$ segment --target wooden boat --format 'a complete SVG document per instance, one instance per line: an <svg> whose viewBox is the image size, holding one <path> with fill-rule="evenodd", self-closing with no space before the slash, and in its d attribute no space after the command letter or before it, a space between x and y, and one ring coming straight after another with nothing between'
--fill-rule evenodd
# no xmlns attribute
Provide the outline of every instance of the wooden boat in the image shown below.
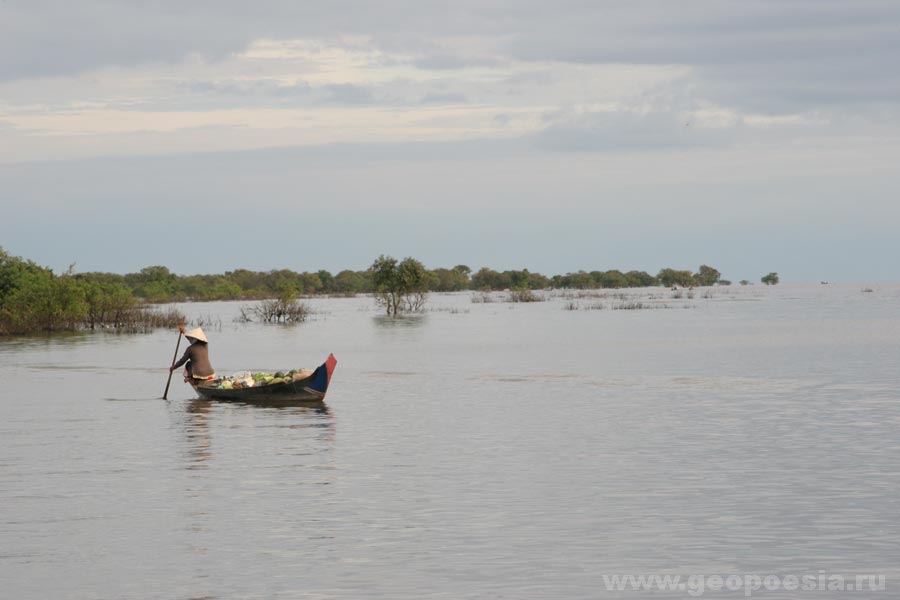
<svg viewBox="0 0 900 600"><path fill-rule="evenodd" d="M255 385L251 387L224 389L219 388L219 381L204 382L194 386L197 393L204 398L231 401L291 401L320 402L324 400L333 372L337 362L332 353L328 359L308 376L297 378L284 383L264 385Z"/></svg>

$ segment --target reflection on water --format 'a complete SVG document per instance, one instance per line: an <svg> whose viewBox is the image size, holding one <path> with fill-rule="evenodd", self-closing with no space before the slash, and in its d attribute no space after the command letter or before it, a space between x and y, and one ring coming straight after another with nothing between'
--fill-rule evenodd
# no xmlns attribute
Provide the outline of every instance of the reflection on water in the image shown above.
<svg viewBox="0 0 900 600"><path fill-rule="evenodd" d="M254 430L268 429L321 430L325 432L325 441L334 442L335 419L330 407L322 401L268 400L250 402L234 401L220 401L212 399L195 399L186 403L179 428L182 432L186 443L188 459L186 468L190 470L200 470L207 469L213 456L213 430L217 416L223 420L235 410L251 413ZM246 425L228 425L229 432ZM223 431L220 435L226 435L228 431Z"/></svg>
<svg viewBox="0 0 900 600"><path fill-rule="evenodd" d="M208 469L207 463L212 456L209 420L212 407L209 401L196 400L189 403L186 408L186 417L184 431L186 437L189 460L186 468L190 470Z"/></svg>
<svg viewBox="0 0 900 600"><path fill-rule="evenodd" d="M428 320L427 315L406 315L393 318L385 315L380 315L372 318L372 322L379 328L384 329L411 329L422 328L427 324Z"/></svg>
<svg viewBox="0 0 900 600"><path fill-rule="evenodd" d="M236 400L209 400L210 402L235 406L241 406L276 409L295 414L304 414L331 415L331 410L327 404L320 400L281 400L276 397L269 399L262 399L250 401Z"/></svg>

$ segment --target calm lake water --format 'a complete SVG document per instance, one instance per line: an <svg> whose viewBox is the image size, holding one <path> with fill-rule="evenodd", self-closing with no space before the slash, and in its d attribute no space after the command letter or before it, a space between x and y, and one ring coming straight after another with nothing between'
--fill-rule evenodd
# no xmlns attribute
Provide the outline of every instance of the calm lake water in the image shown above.
<svg viewBox="0 0 900 600"><path fill-rule="evenodd" d="M888 598L900 588L900 286L833 286L728 288L679 299L660 289L603 298L561 297L534 304L474 303L471 294L431 295L425 316L394 321L383 318L370 297L311 300L318 315L298 327L235 323L241 303L178 304L190 319L203 319L218 373L316 367L333 351L339 362L324 406L272 407L199 401L176 375L167 402L161 398L178 332L131 335L98 334L0 341L0 596L11 599L278 598L403 599L426 598L683 598L688 593L606 590L603 575L885 575L886 592L757 591L764 598ZM707 591L703 597L744 597L743 592ZM613 310L637 302L667 309Z"/></svg>

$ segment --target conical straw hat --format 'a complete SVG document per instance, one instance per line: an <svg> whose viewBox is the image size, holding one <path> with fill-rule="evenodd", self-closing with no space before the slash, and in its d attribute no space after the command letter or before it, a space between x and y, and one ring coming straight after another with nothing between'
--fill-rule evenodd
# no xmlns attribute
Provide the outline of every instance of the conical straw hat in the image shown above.
<svg viewBox="0 0 900 600"><path fill-rule="evenodd" d="M198 327L189 331L184 334L186 338L192 338L203 342L208 343L208 341L202 329Z"/></svg>

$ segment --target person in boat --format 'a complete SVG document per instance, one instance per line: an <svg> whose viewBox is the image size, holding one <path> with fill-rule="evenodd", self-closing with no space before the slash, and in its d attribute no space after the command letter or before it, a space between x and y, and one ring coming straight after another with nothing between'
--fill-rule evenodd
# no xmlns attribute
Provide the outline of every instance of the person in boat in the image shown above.
<svg viewBox="0 0 900 600"><path fill-rule="evenodd" d="M170 372L185 364L184 381L195 385L203 381L215 379L215 372L209 359L208 348L208 341L202 329L198 327L183 334L191 342L181 359L170 368Z"/></svg>

